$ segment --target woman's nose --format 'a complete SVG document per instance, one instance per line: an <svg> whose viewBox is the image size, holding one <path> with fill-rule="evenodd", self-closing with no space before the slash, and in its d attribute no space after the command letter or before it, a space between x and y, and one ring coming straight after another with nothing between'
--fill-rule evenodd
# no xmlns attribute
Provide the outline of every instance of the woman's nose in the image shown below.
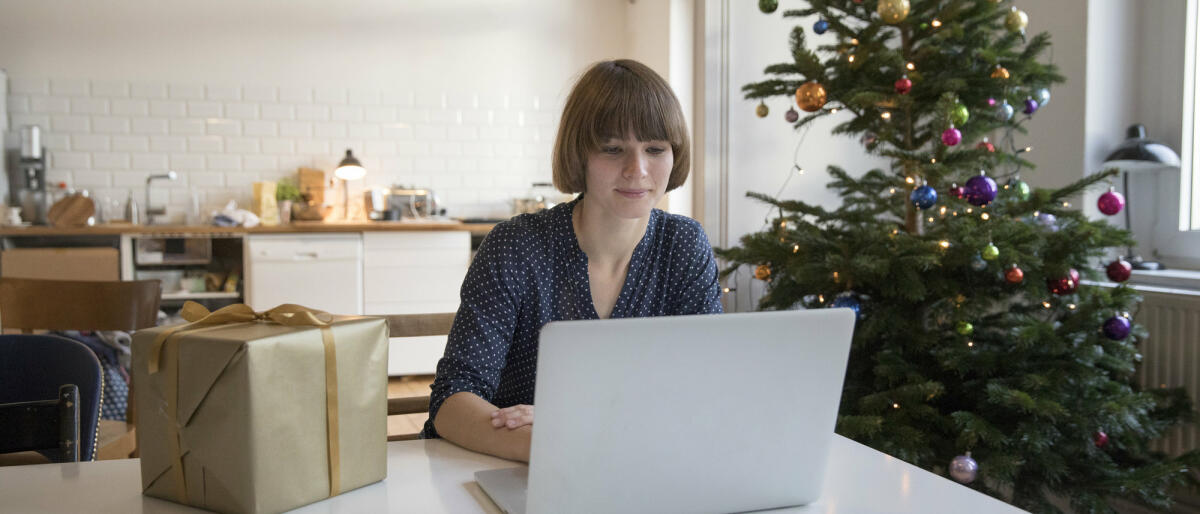
<svg viewBox="0 0 1200 514"><path fill-rule="evenodd" d="M639 177L647 174L648 159L644 156L635 154L636 155L630 155L625 164L623 174L627 177Z"/></svg>

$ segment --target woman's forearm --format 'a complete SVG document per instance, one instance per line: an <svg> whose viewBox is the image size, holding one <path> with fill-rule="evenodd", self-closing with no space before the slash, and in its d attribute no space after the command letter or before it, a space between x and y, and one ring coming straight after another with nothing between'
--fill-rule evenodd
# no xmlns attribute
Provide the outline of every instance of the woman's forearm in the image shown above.
<svg viewBox="0 0 1200 514"><path fill-rule="evenodd" d="M529 458L532 426L527 425L514 429L493 427L491 413L498 408L475 394L467 392L460 392L452 395L443 402L434 419L434 428L441 437L467 449L496 456L507 459L528 462Z"/></svg>

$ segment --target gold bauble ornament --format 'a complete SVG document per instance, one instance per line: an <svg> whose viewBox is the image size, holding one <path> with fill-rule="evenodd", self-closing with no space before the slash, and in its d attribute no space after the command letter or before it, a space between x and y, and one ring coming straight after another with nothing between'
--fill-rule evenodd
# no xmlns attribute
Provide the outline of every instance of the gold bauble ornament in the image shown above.
<svg viewBox="0 0 1200 514"><path fill-rule="evenodd" d="M815 81L810 81L797 88L795 95L797 105L803 110L807 112L815 112L821 110L827 101L827 94L825 88L819 83Z"/></svg>
<svg viewBox="0 0 1200 514"><path fill-rule="evenodd" d="M1005 21L1005 26L1009 32L1024 32L1028 24L1028 15L1023 11L1014 6L1013 6L1007 15Z"/></svg>
<svg viewBox="0 0 1200 514"><path fill-rule="evenodd" d="M769 113L769 108L763 102L759 102L761 103L756 107L755 112L758 117L763 118L767 117Z"/></svg>
<svg viewBox="0 0 1200 514"><path fill-rule="evenodd" d="M880 0L878 4L877 11L884 22L891 24L897 24L907 18L911 8L909 0Z"/></svg>
<svg viewBox="0 0 1200 514"><path fill-rule="evenodd" d="M770 277L771 273L771 268L767 265L763 264L758 266L755 271L754 275L756 279L761 280L766 280Z"/></svg>
<svg viewBox="0 0 1200 514"><path fill-rule="evenodd" d="M1010 78L1010 73L1007 69L1000 65L997 65L994 70L991 74L991 78L995 79L1006 80Z"/></svg>

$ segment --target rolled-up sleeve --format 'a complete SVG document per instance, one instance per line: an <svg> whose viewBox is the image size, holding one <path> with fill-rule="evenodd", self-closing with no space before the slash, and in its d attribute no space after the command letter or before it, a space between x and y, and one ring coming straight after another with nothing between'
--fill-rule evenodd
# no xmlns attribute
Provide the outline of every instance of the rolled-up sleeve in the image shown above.
<svg viewBox="0 0 1200 514"><path fill-rule="evenodd" d="M491 402L499 383L513 339L528 271L526 257L520 250L524 231L502 223L490 232L481 245L467 273L460 292L460 305L450 332L444 355L439 361L435 380L431 387L429 418L423 437L438 437L432 423L443 402L450 396L459 392L470 392Z"/></svg>

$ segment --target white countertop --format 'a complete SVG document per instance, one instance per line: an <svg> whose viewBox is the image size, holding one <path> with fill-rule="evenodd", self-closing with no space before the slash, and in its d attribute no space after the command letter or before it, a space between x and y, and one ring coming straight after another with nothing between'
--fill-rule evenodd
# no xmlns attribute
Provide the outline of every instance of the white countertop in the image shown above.
<svg viewBox="0 0 1200 514"><path fill-rule="evenodd" d="M928 472L840 436L835 436L821 500L807 506L781 510L777 512L840 514L966 512L973 514L1010 513L1023 511L943 477ZM384 512L453 513L500 512L473 480L475 471L516 466L513 462L478 454L437 439L388 443L388 479L293 511L299 513L373 513ZM139 460L123 460L62 464L50 464L0 468L0 511L20 513L172 513L204 511L141 495Z"/></svg>

